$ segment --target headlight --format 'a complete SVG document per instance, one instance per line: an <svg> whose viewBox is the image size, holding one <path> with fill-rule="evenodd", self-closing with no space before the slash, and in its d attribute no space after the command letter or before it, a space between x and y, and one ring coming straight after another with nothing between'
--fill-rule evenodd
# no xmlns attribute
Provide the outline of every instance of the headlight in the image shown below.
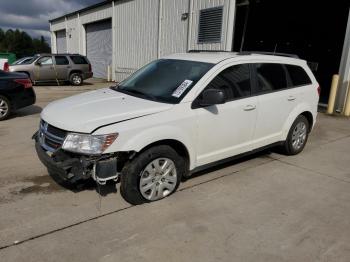
<svg viewBox="0 0 350 262"><path fill-rule="evenodd" d="M109 134L105 135L91 135L87 134L69 133L66 137L62 147L65 150L78 153L95 155L102 154L115 140L118 136L118 133Z"/></svg>

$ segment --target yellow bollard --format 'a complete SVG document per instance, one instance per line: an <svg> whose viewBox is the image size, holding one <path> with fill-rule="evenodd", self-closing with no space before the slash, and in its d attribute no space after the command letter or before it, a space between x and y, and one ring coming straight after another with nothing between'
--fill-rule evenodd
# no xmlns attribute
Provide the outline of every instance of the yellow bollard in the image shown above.
<svg viewBox="0 0 350 262"><path fill-rule="evenodd" d="M344 111L344 115L348 117L350 116L350 83L349 81L347 95Z"/></svg>
<svg viewBox="0 0 350 262"><path fill-rule="evenodd" d="M337 91L339 79L339 75L333 75L332 81L331 88L329 96L327 111L328 114L333 114L334 110L334 107Z"/></svg>

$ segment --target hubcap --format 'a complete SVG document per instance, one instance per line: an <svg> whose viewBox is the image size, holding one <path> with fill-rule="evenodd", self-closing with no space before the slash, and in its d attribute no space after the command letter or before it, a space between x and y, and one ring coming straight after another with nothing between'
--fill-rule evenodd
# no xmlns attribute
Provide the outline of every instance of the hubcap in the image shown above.
<svg viewBox="0 0 350 262"><path fill-rule="evenodd" d="M145 168L141 173L139 188L142 195L145 199L152 201L157 200L163 198L167 196L174 191L177 183L177 174L175 165L173 161L167 158L157 158L148 164Z"/></svg>
<svg viewBox="0 0 350 262"><path fill-rule="evenodd" d="M6 101L0 98L0 117L2 117L6 115L9 109L8 105Z"/></svg>
<svg viewBox="0 0 350 262"><path fill-rule="evenodd" d="M80 84L81 83L81 79L80 76L75 75L73 78L73 83L76 84Z"/></svg>
<svg viewBox="0 0 350 262"><path fill-rule="evenodd" d="M307 128L305 123L303 122L299 122L295 127L292 134L292 145L295 150L299 150L304 144L306 140L307 132Z"/></svg>

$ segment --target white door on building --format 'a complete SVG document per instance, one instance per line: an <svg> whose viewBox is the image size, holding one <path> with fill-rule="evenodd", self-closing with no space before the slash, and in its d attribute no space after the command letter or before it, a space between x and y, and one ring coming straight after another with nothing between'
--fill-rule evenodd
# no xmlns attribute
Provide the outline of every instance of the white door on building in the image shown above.
<svg viewBox="0 0 350 262"><path fill-rule="evenodd" d="M57 53L67 53L67 45L66 30L61 30L56 32L56 41Z"/></svg>

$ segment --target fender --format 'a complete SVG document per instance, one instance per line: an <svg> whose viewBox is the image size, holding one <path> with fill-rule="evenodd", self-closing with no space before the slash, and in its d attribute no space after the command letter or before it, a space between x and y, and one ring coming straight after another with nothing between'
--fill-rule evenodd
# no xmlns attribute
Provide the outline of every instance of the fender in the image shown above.
<svg viewBox="0 0 350 262"><path fill-rule="evenodd" d="M133 132L120 133L120 135L114 144L111 145L107 150L112 152L121 151L134 151L139 152L143 149L151 144L164 140L174 140L183 144L187 151L189 156L189 167L191 171L195 166L195 146L190 138L188 134L184 133L182 129L178 127L171 125L164 126L155 126L142 131L138 130Z"/></svg>
<svg viewBox="0 0 350 262"><path fill-rule="evenodd" d="M282 141L286 140L287 137L290 129L293 123L298 116L304 112L308 112L312 113L314 121L312 122L315 122L315 115L310 105L306 103L301 103L300 105L299 103L289 115L284 124L282 131L281 141Z"/></svg>

